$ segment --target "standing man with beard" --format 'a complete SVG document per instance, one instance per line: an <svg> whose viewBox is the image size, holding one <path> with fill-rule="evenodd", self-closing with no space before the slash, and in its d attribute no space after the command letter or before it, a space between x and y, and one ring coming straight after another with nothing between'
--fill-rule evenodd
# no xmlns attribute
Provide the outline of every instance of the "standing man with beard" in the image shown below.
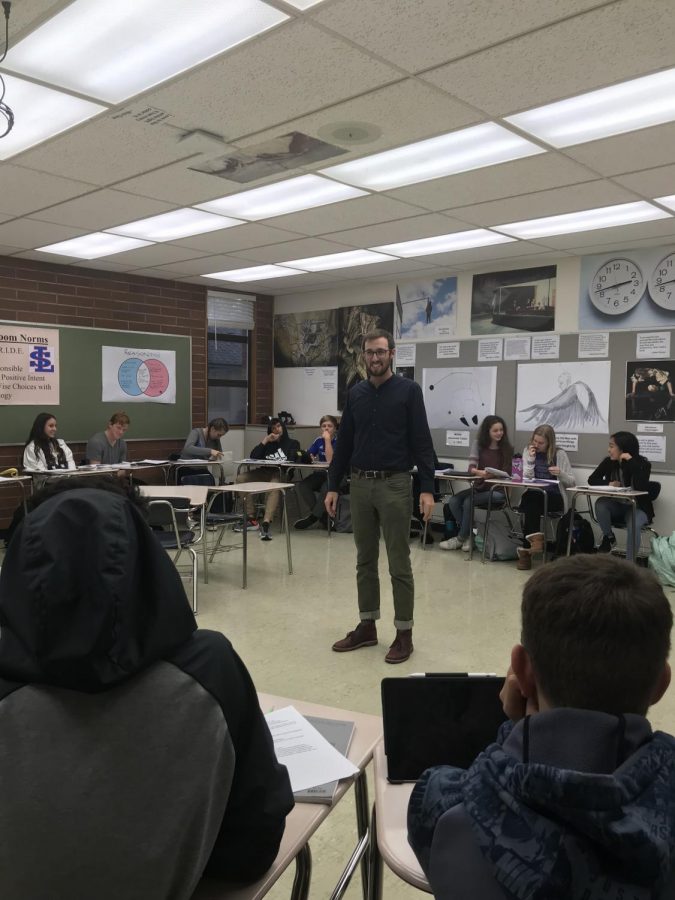
<svg viewBox="0 0 675 900"><path fill-rule="evenodd" d="M412 504L410 469L416 464L421 484L419 507L424 519L429 520L433 508L434 470L433 447L421 390L417 383L394 374L392 370L395 348L393 337L388 331L377 329L363 336L362 349L368 378L350 389L344 410L334 454L328 473L328 489L325 504L329 516L335 517L340 481L350 468L352 525L357 552L357 586L360 621L356 629L332 646L337 653L377 644L376 620L380 617L380 590L378 567L380 530L385 540L394 601L396 637L384 659L389 663L399 663L408 659L413 651L412 636L414 599L414 581L410 562L409 535Z"/></svg>

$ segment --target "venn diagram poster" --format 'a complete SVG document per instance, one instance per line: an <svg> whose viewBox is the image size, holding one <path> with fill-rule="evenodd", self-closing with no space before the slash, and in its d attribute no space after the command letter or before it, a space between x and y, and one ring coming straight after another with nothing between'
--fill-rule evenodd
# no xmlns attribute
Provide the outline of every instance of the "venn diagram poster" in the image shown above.
<svg viewBox="0 0 675 900"><path fill-rule="evenodd" d="M102 346L102 401L128 403L143 402L175 404L176 397L175 351Z"/></svg>

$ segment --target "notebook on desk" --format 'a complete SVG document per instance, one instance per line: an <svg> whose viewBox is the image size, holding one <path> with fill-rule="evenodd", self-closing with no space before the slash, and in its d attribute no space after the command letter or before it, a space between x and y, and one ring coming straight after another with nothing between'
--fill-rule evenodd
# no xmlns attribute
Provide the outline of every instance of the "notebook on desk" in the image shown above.
<svg viewBox="0 0 675 900"><path fill-rule="evenodd" d="M381 685L385 752L387 760L388 781L395 783L416 781L425 769L437 765L453 765L466 769L481 751L495 740L499 727L506 719L499 696L505 678L491 675L447 674L429 674L418 676L384 678Z"/></svg>

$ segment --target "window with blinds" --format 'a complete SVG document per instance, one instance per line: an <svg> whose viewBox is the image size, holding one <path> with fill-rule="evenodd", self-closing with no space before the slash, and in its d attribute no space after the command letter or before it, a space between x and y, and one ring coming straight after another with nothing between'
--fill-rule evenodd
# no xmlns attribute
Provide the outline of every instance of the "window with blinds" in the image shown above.
<svg viewBox="0 0 675 900"><path fill-rule="evenodd" d="M248 419L249 385L250 336L254 326L255 298L221 292L208 292L207 299L208 331L207 358L208 386L208 418L224 417L231 425L245 425Z"/></svg>

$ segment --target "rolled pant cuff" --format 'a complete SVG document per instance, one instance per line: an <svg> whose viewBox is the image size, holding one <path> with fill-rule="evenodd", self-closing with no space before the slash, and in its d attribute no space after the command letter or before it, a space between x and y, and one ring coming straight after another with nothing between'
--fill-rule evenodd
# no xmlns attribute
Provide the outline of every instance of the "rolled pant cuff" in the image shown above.
<svg viewBox="0 0 675 900"><path fill-rule="evenodd" d="M394 624L397 630L402 630L400 631L408 630L412 630L414 624L414 620L408 620L406 621L394 619Z"/></svg>
<svg viewBox="0 0 675 900"><path fill-rule="evenodd" d="M370 611L360 611L359 615L361 621L368 620L378 620L380 617L380 609Z"/></svg>

